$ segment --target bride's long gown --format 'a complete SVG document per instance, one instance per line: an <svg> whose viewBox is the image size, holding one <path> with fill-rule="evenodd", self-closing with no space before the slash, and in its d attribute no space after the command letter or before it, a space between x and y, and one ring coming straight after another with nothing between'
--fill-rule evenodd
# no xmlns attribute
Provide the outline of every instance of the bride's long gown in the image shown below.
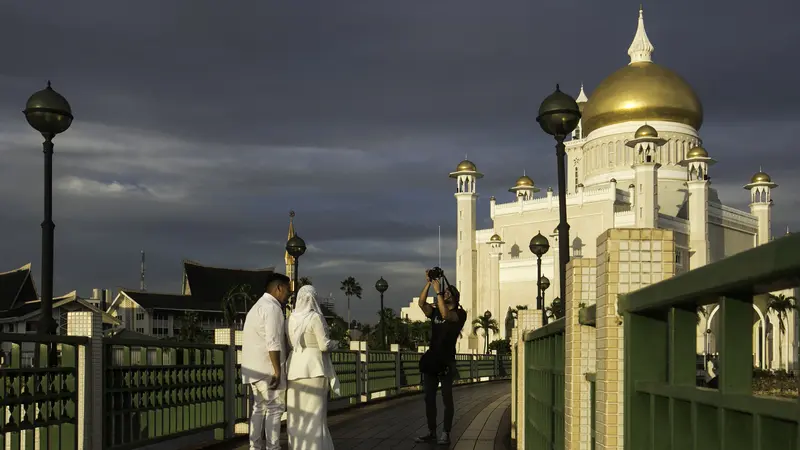
<svg viewBox="0 0 800 450"><path fill-rule="evenodd" d="M328 402L330 389L330 380L325 376L310 378L301 378L288 381L287 400L287 432L289 440L289 449L294 450L334 450L333 442L327 423ZM322 358L329 358L328 354L320 352L315 335L310 330L304 333L305 348L294 349L293 352L307 352L320 353ZM297 361L305 358L291 358ZM317 357L317 355L303 355L311 357Z"/></svg>

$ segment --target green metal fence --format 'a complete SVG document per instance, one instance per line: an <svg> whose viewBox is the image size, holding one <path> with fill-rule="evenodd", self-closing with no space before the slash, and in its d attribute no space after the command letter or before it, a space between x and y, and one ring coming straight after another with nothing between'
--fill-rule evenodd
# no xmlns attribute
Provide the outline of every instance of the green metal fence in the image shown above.
<svg viewBox="0 0 800 450"><path fill-rule="evenodd" d="M67 336L43 336L32 334L0 333L0 342L3 348L0 364L0 441L0 449L33 449L37 435L43 449L62 450L73 450L78 448L77 437L79 396L78 389L78 360L79 348L87 344L88 338Z"/></svg>
<svg viewBox="0 0 800 450"><path fill-rule="evenodd" d="M565 323L564 319L559 319L543 327L525 334L525 384L524 388L525 402L525 449L555 450L564 448L565 354L564 339Z"/></svg>
<svg viewBox="0 0 800 450"><path fill-rule="evenodd" d="M104 449L133 449L144 445L200 432L224 428L226 424L224 387L226 374L225 365L225 352L228 346L208 344L197 344L162 341L111 338L103 340L106 353L104 360Z"/></svg>
<svg viewBox="0 0 800 450"><path fill-rule="evenodd" d="M752 392L753 358L752 354L753 296L797 286L800 282L800 234L795 234L680 275L619 298L619 309L624 317L624 379L625 399L624 440L626 449L739 450L800 449L800 405L798 401L754 396ZM696 329L696 306L720 303L717 343L719 351L719 390L695 387Z"/></svg>

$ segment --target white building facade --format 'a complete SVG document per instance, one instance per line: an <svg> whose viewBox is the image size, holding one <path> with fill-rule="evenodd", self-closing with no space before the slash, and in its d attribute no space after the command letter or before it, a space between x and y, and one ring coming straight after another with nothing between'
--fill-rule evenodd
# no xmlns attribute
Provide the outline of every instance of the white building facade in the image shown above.
<svg viewBox="0 0 800 450"><path fill-rule="evenodd" d="M478 194L477 180L483 176L472 161L462 161L450 176L456 180L457 224L456 281L470 321L488 311L497 319L501 334L490 339L505 338L504 322L508 309L521 305L536 308L537 257L528 250L530 239L540 231L550 242L550 251L541 258L542 273L551 283L544 295L546 306L560 293L558 270L558 195L566 195L571 258L596 257L596 238L610 228L657 228L674 230L676 250L675 261L622 261L620 270L637 265L635 272L659 265L652 275L636 275L647 279L630 281L648 284L660 281L661 264L673 263L677 274L771 241L772 191L778 186L760 169L744 187L750 192L750 211L741 211L723 203L711 182L714 160L704 148L700 130L704 119L701 101L688 83L676 73L653 62L654 48L645 31L641 10L634 39L627 52L631 62L603 80L589 97L582 86L577 100L583 118L567 144L567 192L562 194L548 188L542 196L532 179L524 173L509 190L515 198L507 203L490 197L491 229L476 229L475 200ZM790 312L785 334L780 334L774 313L767 314L766 299L757 300L754 315L754 365L773 368L792 368L796 366L797 329L795 312ZM714 352L713 306L698 324L698 353ZM470 338L469 349L483 349L483 337ZM777 293L793 297L793 292Z"/></svg>

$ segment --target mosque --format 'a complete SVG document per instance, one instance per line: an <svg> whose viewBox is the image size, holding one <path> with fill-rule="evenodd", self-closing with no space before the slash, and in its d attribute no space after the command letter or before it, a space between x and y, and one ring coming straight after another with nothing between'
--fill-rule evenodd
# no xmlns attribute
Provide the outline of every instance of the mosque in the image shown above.
<svg viewBox="0 0 800 450"><path fill-rule="evenodd" d="M676 242L675 266L677 274L771 241L772 191L779 186L760 168L744 185L750 196L749 213L724 204L712 184L713 149L705 150L700 132L703 121L703 106L697 94L680 75L653 61L654 46L648 37L640 8L637 30L628 51L631 62L604 79L588 97L582 86L576 99L583 118L567 143L567 202L571 258L596 257L596 238L610 228L657 228L673 230ZM477 180L484 176L473 162L465 159L448 175L456 180L457 228L456 280L471 321L488 310L498 322L500 334L489 339L506 338L503 324L508 310L522 304L535 309L537 258L527 249L531 238L540 232L550 240L550 250L542 258L542 273L552 283L545 293L545 305L549 305L559 292L558 259L558 194L548 187L543 196L532 178L523 174L509 189L514 199L505 203L490 196L491 229L476 229ZM762 367L795 367L797 356L797 314L790 311L785 333L780 333L776 315L767 312L766 299L757 300L754 309L754 365ZM712 305L698 323L698 353L714 353L714 309ZM472 327L466 327L458 351L483 351L483 337L471 336ZM413 320L422 320L415 301L400 314ZM647 283L658 281L655 273ZM781 292L789 298L795 292Z"/></svg>

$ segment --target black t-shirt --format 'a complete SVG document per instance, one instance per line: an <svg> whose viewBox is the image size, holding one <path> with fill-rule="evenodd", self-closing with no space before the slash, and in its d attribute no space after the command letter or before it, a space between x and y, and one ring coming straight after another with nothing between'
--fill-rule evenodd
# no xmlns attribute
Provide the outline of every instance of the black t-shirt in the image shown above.
<svg viewBox="0 0 800 450"><path fill-rule="evenodd" d="M455 347L461 331L467 319L466 313L462 308L458 308L454 311L458 314L458 322L445 321L440 314L438 307L434 307L433 312L429 317L432 323L431 328L430 350L435 353L441 358L455 359L456 350Z"/></svg>

